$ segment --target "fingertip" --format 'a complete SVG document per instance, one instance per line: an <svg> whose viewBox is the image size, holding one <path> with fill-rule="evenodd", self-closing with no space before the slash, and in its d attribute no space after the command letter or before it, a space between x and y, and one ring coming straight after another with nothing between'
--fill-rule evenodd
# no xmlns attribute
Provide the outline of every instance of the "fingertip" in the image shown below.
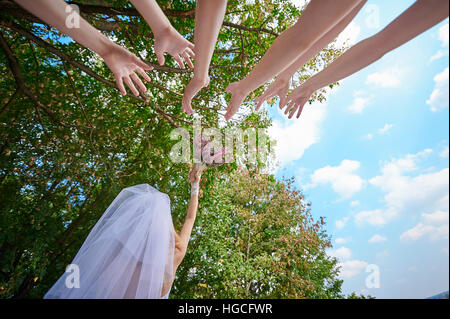
<svg viewBox="0 0 450 319"><path fill-rule="evenodd" d="M158 55L157 58L158 62L160 66L163 66L165 62L165 60L163 55Z"/></svg>

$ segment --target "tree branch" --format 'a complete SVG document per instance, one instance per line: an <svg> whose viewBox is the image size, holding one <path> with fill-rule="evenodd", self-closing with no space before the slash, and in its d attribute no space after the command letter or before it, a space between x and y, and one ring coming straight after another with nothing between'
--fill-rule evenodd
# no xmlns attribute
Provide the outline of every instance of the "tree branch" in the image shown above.
<svg viewBox="0 0 450 319"><path fill-rule="evenodd" d="M10 66L10 69L13 75L19 90L23 92L36 106L44 111L54 122L59 124L65 127L70 127L70 126L58 120L51 110L41 103L34 95L29 89L26 85L22 74L19 67L17 60L2 34L0 31L0 44L5 53Z"/></svg>
<svg viewBox="0 0 450 319"><path fill-rule="evenodd" d="M80 8L80 13L91 14L104 14L117 16L119 15L132 17L133 16L140 16L139 12L134 8L129 8L119 9L107 6L93 5L85 4L74 1L70 1L67 3L76 5ZM15 3L5 0L0 0L0 11L10 14L14 16L24 18L33 22L43 23L42 21ZM261 32L270 34L275 36L279 36L276 32L262 27L256 28L248 27L230 22L224 21L222 25L246 31L259 33ZM186 19L187 18L195 18L195 9L187 10L176 10L166 9L162 11L169 17ZM102 21L96 27L104 31L114 31L119 28L119 24L116 22Z"/></svg>

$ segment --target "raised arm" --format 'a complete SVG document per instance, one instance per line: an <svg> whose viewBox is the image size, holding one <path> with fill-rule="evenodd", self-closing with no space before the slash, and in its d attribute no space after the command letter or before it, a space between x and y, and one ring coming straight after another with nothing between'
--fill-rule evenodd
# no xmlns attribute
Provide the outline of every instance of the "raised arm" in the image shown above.
<svg viewBox="0 0 450 319"><path fill-rule="evenodd" d="M298 57L290 66L278 75L276 79L262 95L256 99L256 110L259 110L263 102L274 96L280 96L280 104L283 104L283 101L288 93L290 79L300 68L317 54L338 36L354 18L368 0L364 0L351 11L349 12L347 16L321 38L309 49Z"/></svg>
<svg viewBox="0 0 450 319"><path fill-rule="evenodd" d="M184 68L183 60L187 63L189 67L194 67L190 59L195 57L193 51L194 45L183 37L174 29L165 15L155 0L129 0L139 12L149 25L153 32L155 41L154 46L155 53L160 64L163 65L165 61L164 53L169 53L175 60L180 67Z"/></svg>
<svg viewBox="0 0 450 319"><path fill-rule="evenodd" d="M204 166L200 165L201 166L194 165L194 166L189 173L189 181L191 185L191 195L184 223L180 232L179 233L179 237L175 245L175 259L174 257L175 271L183 259L186 253L187 248L195 220L198 206L199 186L202 171Z"/></svg>
<svg viewBox="0 0 450 319"><path fill-rule="evenodd" d="M285 105L289 103L285 113L290 112L289 118L291 118L298 109L297 119L300 115L305 104L316 90L347 77L353 74L378 60L387 53L393 50L414 38L432 27L448 17L449 13L449 4L448 0L418 0L380 32L373 36L360 42L348 50L325 69L315 75L291 93L288 98L283 101ZM280 109L284 106L280 102Z"/></svg>
<svg viewBox="0 0 450 319"><path fill-rule="evenodd" d="M311 0L308 4L297 23L278 36L258 63L246 77L238 82L231 83L225 90L232 95L224 118L228 120L237 112L247 95L286 69L302 54L308 50L322 37L328 32L362 2L362 0Z"/></svg>
<svg viewBox="0 0 450 319"><path fill-rule="evenodd" d="M61 0L15 0L18 4L45 22L55 27L55 28L69 36L77 42L102 56L108 51L111 45L111 41L80 16L79 17L80 24L79 26L67 24L69 14L74 14L73 9Z"/></svg>
<svg viewBox="0 0 450 319"><path fill-rule="evenodd" d="M145 93L146 88L135 72L141 75L145 80L150 81L149 77L144 71L153 69L143 62L131 52L113 42L83 19L81 16L62 0L15 0L18 4L45 22L53 26L73 39L77 42L95 52L102 57L107 65L114 74L118 88L122 94L127 94L123 83L124 81L135 95L139 95L139 92L134 85L138 85ZM79 22L79 26L68 24L67 22L69 14L75 16Z"/></svg>
<svg viewBox="0 0 450 319"><path fill-rule="evenodd" d="M208 74L210 63L212 57L219 32L226 12L227 0L197 0L196 9L196 14L195 29L194 33L196 58L195 62L194 75L192 79L185 89L182 101L182 111L192 114L193 110L191 106L192 99L201 89L209 84L209 78Z"/></svg>

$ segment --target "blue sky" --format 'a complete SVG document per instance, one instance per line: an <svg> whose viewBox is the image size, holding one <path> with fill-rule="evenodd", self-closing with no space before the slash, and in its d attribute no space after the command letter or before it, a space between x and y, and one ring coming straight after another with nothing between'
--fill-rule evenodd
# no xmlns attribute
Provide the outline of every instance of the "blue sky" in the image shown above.
<svg viewBox="0 0 450 319"><path fill-rule="evenodd" d="M273 106L268 112L275 122L270 134L278 140L276 151L280 165L276 173L277 178L296 176L298 186L312 203L312 212L315 217L326 216L328 233L332 236L334 248L329 252L341 261L344 293L357 292L381 298L424 298L449 289L449 257L448 148L449 142L448 77L448 19L364 69L341 82L341 86L330 92L326 103L307 105L300 120L288 120ZM357 42L379 31L415 1L409 0L383 0L368 2L345 32L345 36ZM366 267L373 264L378 266L380 277L380 288L366 287ZM371 24L369 9L379 9L379 26Z"/></svg>

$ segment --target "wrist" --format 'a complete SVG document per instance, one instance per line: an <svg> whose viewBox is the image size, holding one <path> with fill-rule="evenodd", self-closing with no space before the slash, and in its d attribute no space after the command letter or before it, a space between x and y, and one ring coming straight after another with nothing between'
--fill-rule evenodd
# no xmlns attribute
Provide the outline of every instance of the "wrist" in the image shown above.
<svg viewBox="0 0 450 319"><path fill-rule="evenodd" d="M115 50L118 46L118 45L106 37L102 37L98 42L98 47L93 50L94 51L101 57L103 58L107 55Z"/></svg>
<svg viewBox="0 0 450 319"><path fill-rule="evenodd" d="M276 81L277 81L282 84L284 85L288 83L289 83L291 76L290 74L287 74L283 72L284 73L279 74L276 79Z"/></svg>
<svg viewBox="0 0 450 319"><path fill-rule="evenodd" d="M310 78L303 83L302 82L301 86L304 92L308 92L310 94L314 93L317 89L318 89L316 84L314 82L314 77Z"/></svg>
<svg viewBox="0 0 450 319"><path fill-rule="evenodd" d="M206 86L209 84L210 79L207 73L205 74L196 74L194 70L194 75L192 79L191 78L191 82L197 86L205 87Z"/></svg>
<svg viewBox="0 0 450 319"><path fill-rule="evenodd" d="M170 23L168 23L161 26L151 28L154 34L154 37L155 39L165 37L178 33L170 24Z"/></svg>
<svg viewBox="0 0 450 319"><path fill-rule="evenodd" d="M194 182L192 183L191 184L191 197L195 195L198 196L199 192L199 182Z"/></svg>

